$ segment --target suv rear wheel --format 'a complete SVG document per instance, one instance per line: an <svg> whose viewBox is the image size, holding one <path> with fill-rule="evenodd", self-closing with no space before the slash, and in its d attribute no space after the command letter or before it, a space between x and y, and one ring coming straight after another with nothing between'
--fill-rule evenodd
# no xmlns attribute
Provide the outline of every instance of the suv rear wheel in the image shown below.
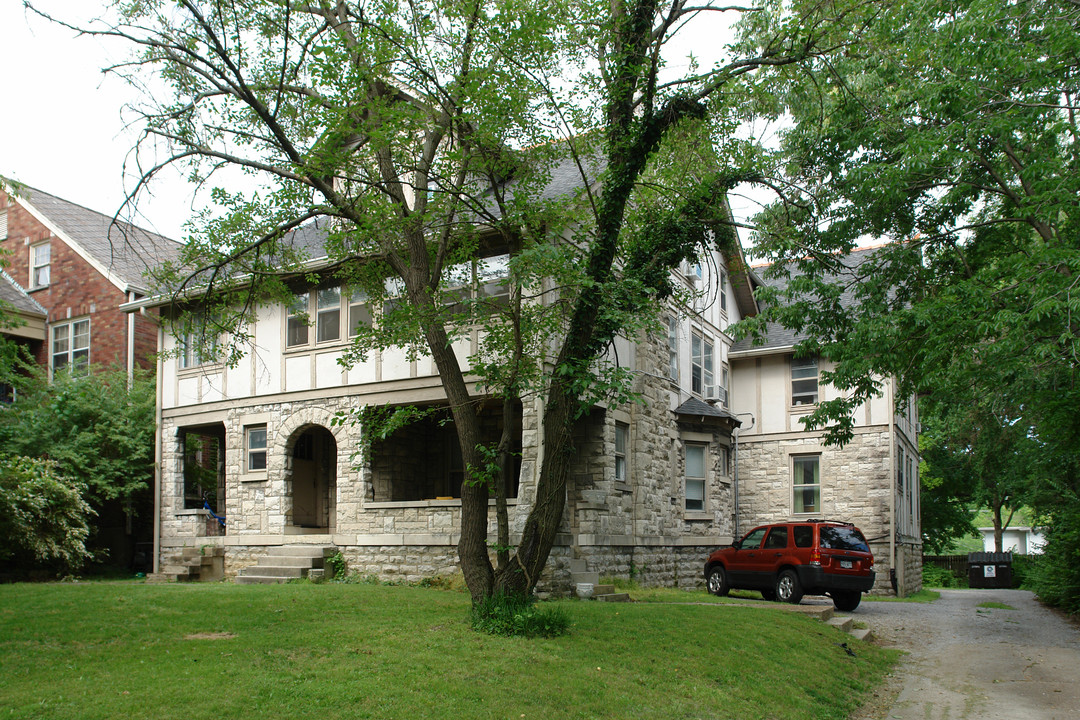
<svg viewBox="0 0 1080 720"><path fill-rule="evenodd" d="M799 603L803 596L803 591L797 575L793 569L785 569L777 576L775 587L776 596L779 601L795 604Z"/></svg>
<svg viewBox="0 0 1080 720"><path fill-rule="evenodd" d="M709 592L718 596L726 596L729 589L725 569L721 566L716 564L709 572L707 579L707 587Z"/></svg>
<svg viewBox="0 0 1080 720"><path fill-rule="evenodd" d="M850 612L856 609L860 603L862 593L859 591L843 591L838 590L830 592L836 609L845 612Z"/></svg>

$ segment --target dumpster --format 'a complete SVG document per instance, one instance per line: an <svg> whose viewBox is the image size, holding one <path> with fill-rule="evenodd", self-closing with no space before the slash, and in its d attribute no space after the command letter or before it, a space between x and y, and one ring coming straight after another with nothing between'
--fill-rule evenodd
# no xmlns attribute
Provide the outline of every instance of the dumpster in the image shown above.
<svg viewBox="0 0 1080 720"><path fill-rule="evenodd" d="M973 552L968 554L969 576L969 588L1010 588L1012 583L1011 573L1012 553L1008 552L999 553L995 552Z"/></svg>

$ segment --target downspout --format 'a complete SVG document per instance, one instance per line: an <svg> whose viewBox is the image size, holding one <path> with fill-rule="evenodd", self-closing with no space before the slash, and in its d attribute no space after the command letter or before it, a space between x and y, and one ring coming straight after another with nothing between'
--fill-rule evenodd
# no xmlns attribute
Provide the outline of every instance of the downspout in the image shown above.
<svg viewBox="0 0 1080 720"><path fill-rule="evenodd" d="M127 368L128 388L129 390L133 387L135 340L135 312L127 312ZM128 302L132 302L136 299L134 291L129 290L127 294Z"/></svg>
<svg viewBox="0 0 1080 720"><path fill-rule="evenodd" d="M157 343L158 350L156 363L155 437L154 490L154 527L153 532L154 544L153 573L160 573L161 532L161 494L162 490L163 422L162 395L163 383L163 361L162 356L164 327L159 324Z"/></svg>
<svg viewBox="0 0 1080 720"><path fill-rule="evenodd" d="M896 413L894 401L894 381L891 377L887 384L888 390L887 397L888 403L887 408L889 423L889 441L890 475L888 483L890 490L889 549L890 563L890 580L895 594L899 596L897 581L898 577L896 562L896 496L897 492L896 483L897 474L896 461Z"/></svg>

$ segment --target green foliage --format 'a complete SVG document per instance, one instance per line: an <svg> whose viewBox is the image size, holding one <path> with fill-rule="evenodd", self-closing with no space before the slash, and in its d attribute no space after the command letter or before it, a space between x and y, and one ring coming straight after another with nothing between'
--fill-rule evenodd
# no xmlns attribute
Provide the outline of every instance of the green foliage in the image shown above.
<svg viewBox="0 0 1080 720"><path fill-rule="evenodd" d="M538 637L551 638L566 634L569 630L570 618L565 608L557 605L545 605L537 602L534 597L496 593L473 604L470 615L471 625L475 630L489 634L511 637Z"/></svg>
<svg viewBox="0 0 1080 720"><path fill-rule="evenodd" d="M87 498L96 506L113 499L129 500L146 493L153 475L155 386L151 376L137 371L129 389L126 371L119 369L107 370L79 378L62 372L50 382L45 371L35 366L7 374L7 380L17 388L18 401L0 413L0 446L9 454L53 460L61 474L78 479L87 486Z"/></svg>
<svg viewBox="0 0 1080 720"><path fill-rule="evenodd" d="M968 585L966 578L959 577L949 570L932 563L924 563L922 571L923 587L942 588L966 588Z"/></svg>
<svg viewBox="0 0 1080 720"><path fill-rule="evenodd" d="M341 580L345 578L348 570L346 558L339 550L324 559L325 568L330 571L330 577L335 580Z"/></svg>
<svg viewBox="0 0 1080 720"><path fill-rule="evenodd" d="M37 563L56 567L63 574L76 571L93 556L85 545L89 532L88 522L94 512L83 498L85 486L58 471L57 463L45 459L0 455L0 558L9 568L24 555L28 555Z"/></svg>

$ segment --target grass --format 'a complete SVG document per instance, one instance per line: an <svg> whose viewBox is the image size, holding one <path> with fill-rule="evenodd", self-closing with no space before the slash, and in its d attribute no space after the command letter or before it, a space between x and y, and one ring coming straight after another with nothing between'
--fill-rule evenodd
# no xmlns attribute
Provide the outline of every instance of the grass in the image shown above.
<svg viewBox="0 0 1080 720"><path fill-rule="evenodd" d="M359 584L304 584L271 586L81 583L0 585L0 704L5 718L185 720L243 718L516 718L838 718L855 710L894 663L897 653L854 640L797 613L699 605L560 601L574 623L569 636L529 640L483 635L468 629L468 596L444 590ZM850 658L839 645L841 638L857 653Z"/></svg>
<svg viewBox="0 0 1080 720"><path fill-rule="evenodd" d="M982 608L997 609L1012 610L1017 609L1007 604L999 602L993 601L987 601L978 604L977 607Z"/></svg>

